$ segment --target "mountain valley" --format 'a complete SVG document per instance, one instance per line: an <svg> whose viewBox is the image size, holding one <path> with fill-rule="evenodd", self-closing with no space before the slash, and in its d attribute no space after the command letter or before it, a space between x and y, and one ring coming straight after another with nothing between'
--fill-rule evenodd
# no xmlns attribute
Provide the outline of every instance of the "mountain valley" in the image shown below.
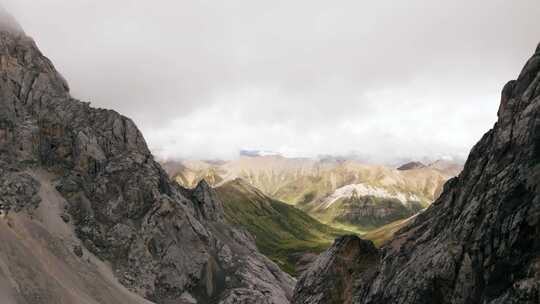
<svg viewBox="0 0 540 304"><path fill-rule="evenodd" d="M185 99L203 103L194 92L182 92L176 105L182 110L178 132L189 133L185 142L170 139L171 149L152 143L153 134L166 137L173 133L150 130L149 143L133 120L113 110L95 107L74 97L81 89L73 89L18 22L0 4L0 304L388 304L540 304L540 44L515 80L509 81L502 90L496 123L473 146L465 163L420 145L431 157L408 158L404 145L390 145L401 153L386 152L393 161L377 163L357 147L348 156L286 157L272 151L307 151L288 146L295 138L284 138L282 143L271 146L269 138L275 132L284 137L288 129L268 122L287 117L288 111L317 121L342 114L332 102L313 103L313 107L321 107L322 117L301 103L297 110L283 97L284 109L278 107L248 112L250 129L238 133L243 141L254 134L269 143L264 150L242 149L238 158L223 160L183 159L164 161L160 158L190 145L226 150L222 145L211 145L197 130L206 125L198 119L212 122L211 134L221 125ZM230 84L222 79L239 77L241 70L263 58L250 57L248 33L241 31L237 42L220 22L219 39L234 40L236 59L246 65L227 65L227 73L217 70L218 62L207 62L223 87ZM227 132L238 132L240 99L251 101L260 92L254 89L243 95L221 95L226 104ZM206 36L215 13L197 24L197 38L212 54L226 52ZM159 62L159 91L164 90L166 74L177 66L140 55L135 71ZM406 134L400 143L419 139L405 129L397 98L391 100L399 119L397 126L404 129L381 141L380 146ZM367 115L353 118L370 124L378 118L369 116L380 106L387 113L383 95L363 93L376 98L377 106L365 107ZM307 144L332 144L316 131L305 135ZM332 137L350 127L353 134L365 134L346 122L331 130ZM197 79L184 78L175 90L193 90ZM331 72L312 64L313 58L309 58L309 74ZM123 85L105 68L102 72L114 87ZM205 75L202 87L212 96L212 77ZM440 114L429 118L454 132L456 125L443 124ZM245 146L225 135L219 143L231 142L229 147ZM325 18L317 16L318 22L339 20L325 10ZM134 91L155 85L141 82L128 88ZM469 118L457 109L454 114L462 123ZM127 102L134 108L140 105L128 95ZM221 116L221 106L206 105ZM293 123L314 128L306 119ZM294 70L302 70L304 62L293 63ZM188 39L177 56L191 46ZM273 12L255 7L274 19ZM253 83L263 78L250 73ZM304 82L316 93L314 82ZM211 9L223 14L215 2ZM61 29L71 26L67 17ZM255 37L262 36L253 23ZM270 116L258 116L263 111L272 112ZM199 75L209 72L197 66ZM392 130L387 121L380 126ZM214 155L231 155L219 150ZM256 124L272 126L259 129Z"/></svg>

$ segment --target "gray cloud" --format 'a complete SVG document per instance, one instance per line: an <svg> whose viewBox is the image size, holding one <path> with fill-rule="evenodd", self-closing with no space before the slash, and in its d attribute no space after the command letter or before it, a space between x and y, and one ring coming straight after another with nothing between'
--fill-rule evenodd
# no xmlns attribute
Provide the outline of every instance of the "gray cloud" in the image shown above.
<svg viewBox="0 0 540 304"><path fill-rule="evenodd" d="M536 0L376 1L175 1L3 0L6 6L70 82L74 96L91 102L96 106L111 108L134 118L145 134L150 145L157 154L167 157L232 157L241 148L249 147L281 151L292 155L340 154L356 151L385 160L400 157L440 156L449 154L464 156L477 139L495 122L500 90L505 82L515 76L540 39L540 6Z"/></svg>

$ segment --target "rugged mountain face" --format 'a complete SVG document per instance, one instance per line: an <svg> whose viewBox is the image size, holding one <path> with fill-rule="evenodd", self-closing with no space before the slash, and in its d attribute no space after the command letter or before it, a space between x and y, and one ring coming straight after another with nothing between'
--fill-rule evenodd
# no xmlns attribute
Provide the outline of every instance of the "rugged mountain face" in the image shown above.
<svg viewBox="0 0 540 304"><path fill-rule="evenodd" d="M300 279L295 289L294 303L310 304L315 303L338 304L352 304L352 299L351 295L356 287L355 285L356 275L360 273L365 273L374 264L378 262L379 255L377 250L370 241L365 241L355 236L344 236L337 239L332 247L318 257Z"/></svg>
<svg viewBox="0 0 540 304"><path fill-rule="evenodd" d="M514 303L540 303L540 189L540 47L528 62L517 80L509 82L503 89L498 121L492 130L488 132L472 150L462 173L447 183L441 197L426 211L419 215L408 225L399 231L396 238L381 250L381 262L373 264L368 271L355 271L356 287L346 298L354 303L482 303L491 304ZM308 272L299 282L318 281L307 276L323 277L321 272ZM297 286L294 303L303 303L306 298ZM322 300L311 303L327 303Z"/></svg>
<svg viewBox="0 0 540 304"><path fill-rule="evenodd" d="M304 269L304 264L309 258L317 255L329 247L337 236L346 234L346 232L332 228L319 222L299 209L271 198L252 186L240 179L236 179L218 187L216 191L223 202L226 218L228 222L245 228L254 235L257 246L261 252L269 257L289 273L296 275Z"/></svg>
<svg viewBox="0 0 540 304"><path fill-rule="evenodd" d="M370 230L397 220L406 218L426 207L438 197L446 180L454 176L459 165L441 161L431 165L400 170L384 166L368 165L352 160L340 160L293 159L274 155L270 156L240 157L240 159L218 164L201 161L170 162L165 164L173 178L182 185L192 188L201 179L207 180L211 185L218 186L236 178L241 178L273 198L292 204L325 223L338 228L360 231Z"/></svg>
<svg viewBox="0 0 540 304"><path fill-rule="evenodd" d="M201 183L193 190L187 190L170 181L166 173L154 160L140 132L131 120L110 110L96 109L71 97L67 84L48 59L40 53L35 43L11 22L0 24L0 221L0 291L2 303L150 303L236 303L289 303L294 280L256 250L253 238L246 231L231 227L225 222L222 203L206 183Z"/></svg>

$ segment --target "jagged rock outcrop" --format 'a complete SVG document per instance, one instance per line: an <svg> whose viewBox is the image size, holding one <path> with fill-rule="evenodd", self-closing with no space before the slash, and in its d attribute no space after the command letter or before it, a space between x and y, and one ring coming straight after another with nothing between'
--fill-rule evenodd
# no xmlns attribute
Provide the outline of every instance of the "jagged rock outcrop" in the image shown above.
<svg viewBox="0 0 540 304"><path fill-rule="evenodd" d="M336 240L332 247L319 256L312 264L308 270L303 273L295 288L295 295L292 303L305 304L319 303L334 304L351 304L353 293L358 286L354 286L355 282L362 281L359 276L367 276L366 270L370 267L378 262L379 253L371 241L366 241L361 239L356 236L342 236Z"/></svg>
<svg viewBox="0 0 540 304"><path fill-rule="evenodd" d="M216 192L209 186L207 182L203 178L198 184L195 188L192 193L193 200L198 203L199 208L201 211L203 216L208 219L214 221L224 221L224 213L223 204L218 197Z"/></svg>
<svg viewBox="0 0 540 304"><path fill-rule="evenodd" d="M41 200L38 194L40 183L26 173L18 171L12 171L6 168L0 168L0 211L6 215L12 210L19 213L22 210L30 211L36 208Z"/></svg>
<svg viewBox="0 0 540 304"><path fill-rule="evenodd" d="M170 181L166 173L154 160L140 132L132 121L111 110L97 109L70 97L68 85L45 56L41 54L33 40L25 35L13 22L0 22L0 195L0 210L8 216L9 226L16 231L36 225L57 245L68 250L43 249L49 254L74 265L88 254L111 264L115 277L130 291L156 303L289 303L295 281L257 251L252 238L247 232L232 227L224 221L223 206L214 192L204 181L193 191L184 189ZM25 264L16 265L17 251L24 247L11 244L10 249L0 246L0 286L9 289L17 303L63 303L57 291L69 293L71 301L90 303L128 303L132 301L118 297L102 298L95 290L104 288L93 286L89 275L79 279L77 272L66 266L59 267L82 282L75 287L55 288L57 283L63 286L71 284L47 279L43 272L53 270L37 267L33 274L20 271L21 275L12 275ZM75 232L68 242L55 231L44 229L48 228ZM93 262L89 261L81 272L93 272ZM43 170L48 174L42 186L38 178ZM15 241L17 233L4 236L6 240ZM84 297L77 300L73 290L80 290ZM28 239L39 239L39 235L28 232ZM48 258L34 255L37 264ZM47 220L31 216L34 211ZM57 211L48 204L62 205ZM39 289L21 288L35 284ZM52 186L47 192L43 192L45 186Z"/></svg>
<svg viewBox="0 0 540 304"><path fill-rule="evenodd" d="M359 277L354 294L353 303L381 304L386 303L450 303L454 304L465 303L504 304L511 303L540 303L540 188L540 47L528 62L517 80L509 82L504 88L497 123L472 150L462 173L447 183L441 196L433 205L398 232L394 240L381 249L381 263L374 263L365 274L374 273L367 278ZM296 293L294 303L304 303L300 293ZM324 276L318 271L314 276ZM302 276L300 282L308 280ZM319 301L314 301L310 303L326 303Z"/></svg>

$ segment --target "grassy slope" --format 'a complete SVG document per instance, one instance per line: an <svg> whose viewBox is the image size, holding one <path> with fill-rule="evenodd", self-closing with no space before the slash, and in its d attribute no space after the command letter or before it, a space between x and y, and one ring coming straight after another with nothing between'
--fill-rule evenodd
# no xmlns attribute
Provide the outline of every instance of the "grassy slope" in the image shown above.
<svg viewBox="0 0 540 304"><path fill-rule="evenodd" d="M257 245L260 251L269 257L289 273L296 275L294 266L299 254L308 252L319 253L328 248L338 235L347 234L348 232L332 228L319 222L302 211L282 202L272 199L253 187L240 180L234 180L221 186L216 189L224 204L225 214L228 221L246 228L255 236Z"/></svg>
<svg viewBox="0 0 540 304"><path fill-rule="evenodd" d="M382 246L383 244L392 239L395 233L400 229L407 225L415 216L390 223L375 230L373 230L361 236L364 239L371 240L378 247Z"/></svg>

